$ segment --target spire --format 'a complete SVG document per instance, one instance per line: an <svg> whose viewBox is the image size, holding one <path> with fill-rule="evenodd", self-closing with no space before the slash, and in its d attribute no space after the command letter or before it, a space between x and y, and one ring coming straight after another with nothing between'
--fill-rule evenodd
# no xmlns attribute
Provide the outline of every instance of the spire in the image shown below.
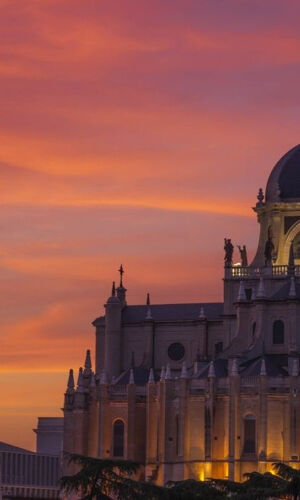
<svg viewBox="0 0 300 500"><path fill-rule="evenodd" d="M84 385L83 374L83 370L81 366L79 369L77 384L77 391L80 392L84 392Z"/></svg>
<svg viewBox="0 0 300 500"><path fill-rule="evenodd" d="M198 318L201 319L206 319L205 313L203 305L202 305L200 309L200 312Z"/></svg>
<svg viewBox="0 0 300 500"><path fill-rule="evenodd" d="M130 369L129 384L133 384L135 383L134 379L134 375L133 368Z"/></svg>
<svg viewBox="0 0 300 500"><path fill-rule="evenodd" d="M172 378L171 373L171 371L169 363L168 362L166 369L166 373L165 377L166 379L170 379Z"/></svg>
<svg viewBox="0 0 300 500"><path fill-rule="evenodd" d="M151 294L147 293L146 306L147 304L147 310L145 319L147 320L151 320L153 319L152 316L150 305L150 295Z"/></svg>
<svg viewBox="0 0 300 500"><path fill-rule="evenodd" d="M124 269L121 263L119 270L118 271L120 275L120 285L118 286L123 287L123 279Z"/></svg>
<svg viewBox="0 0 300 500"><path fill-rule="evenodd" d="M103 385L108 383L107 376L106 372L104 371L102 371L100 375L100 384Z"/></svg>
<svg viewBox="0 0 300 500"><path fill-rule="evenodd" d="M155 381L153 368L150 368L149 376L148 381L148 383L154 383Z"/></svg>
<svg viewBox="0 0 300 500"><path fill-rule="evenodd" d="M266 294L265 290L263 277L261 275L260 279L257 293L256 298L259 299L266 298Z"/></svg>
<svg viewBox="0 0 300 500"><path fill-rule="evenodd" d="M182 364L182 366L180 378L184 379L188 378L187 367L186 368L186 363L185 360Z"/></svg>
<svg viewBox="0 0 300 500"><path fill-rule="evenodd" d="M290 287L289 294L289 298L296 298L297 296L295 283L295 279L294 276L291 276L290 281Z"/></svg>
<svg viewBox="0 0 300 500"><path fill-rule="evenodd" d="M90 352L89 348L86 352L86 356L84 365L85 371L90 371L92 366Z"/></svg>
<svg viewBox="0 0 300 500"><path fill-rule="evenodd" d="M112 286L112 291L111 296L114 297L115 297L116 294L115 281L113 281Z"/></svg>
<svg viewBox="0 0 300 500"><path fill-rule="evenodd" d="M244 284L243 280L241 280L239 285L239 289L237 298L237 302L242 302L247 300L245 291Z"/></svg>
<svg viewBox="0 0 300 500"><path fill-rule="evenodd" d="M235 357L232 361L231 371L230 375L233 376L239 375L238 374L238 365L237 360Z"/></svg>
<svg viewBox="0 0 300 500"><path fill-rule="evenodd" d="M216 374L215 375L215 370L213 361L211 361L209 365L208 376L208 378L215 378Z"/></svg>
<svg viewBox="0 0 300 500"><path fill-rule="evenodd" d="M165 368L166 367L162 366L160 376L160 380L165 380L166 376Z"/></svg>
<svg viewBox="0 0 300 500"><path fill-rule="evenodd" d="M69 393L74 391L75 384L74 382L74 378L73 369L70 369L69 372L67 387L67 392Z"/></svg>
<svg viewBox="0 0 300 500"><path fill-rule="evenodd" d="M291 375L294 376L298 376L299 372L299 368L298 359L296 358L293 359L292 370Z"/></svg>
<svg viewBox="0 0 300 500"><path fill-rule="evenodd" d="M266 368L265 360L266 359L262 358L261 363L260 374L261 376L265 376L267 375Z"/></svg>

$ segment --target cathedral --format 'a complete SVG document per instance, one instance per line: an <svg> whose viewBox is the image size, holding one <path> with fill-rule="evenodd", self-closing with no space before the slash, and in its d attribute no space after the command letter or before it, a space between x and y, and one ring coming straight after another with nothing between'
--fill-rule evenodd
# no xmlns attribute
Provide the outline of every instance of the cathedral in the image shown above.
<svg viewBox="0 0 300 500"><path fill-rule="evenodd" d="M145 480L161 485L170 480L224 478L241 481L245 472L271 470L272 463L278 460L300 467L300 377L299 370L300 348L300 144L284 155L273 168L264 193L260 188L254 209L260 228L259 242L254 260L248 263L246 246L240 247L240 263L233 263L233 242L225 238L224 251L223 303L152 304L148 295L145 305L128 305L121 266L119 287L113 284L112 292L105 305L105 315L93 320L96 336L94 365L87 350L84 367L80 368L76 386L71 369L64 401L64 451L105 458L129 459L141 463ZM72 473L72 468L65 463L65 473Z"/></svg>

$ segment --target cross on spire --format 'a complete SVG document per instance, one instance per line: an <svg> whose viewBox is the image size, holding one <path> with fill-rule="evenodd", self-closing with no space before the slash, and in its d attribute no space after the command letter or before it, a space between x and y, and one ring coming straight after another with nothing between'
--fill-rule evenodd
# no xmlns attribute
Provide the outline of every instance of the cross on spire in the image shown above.
<svg viewBox="0 0 300 500"><path fill-rule="evenodd" d="M120 287L124 286L123 285L123 279L124 269L121 263L119 270L118 271L120 275Z"/></svg>

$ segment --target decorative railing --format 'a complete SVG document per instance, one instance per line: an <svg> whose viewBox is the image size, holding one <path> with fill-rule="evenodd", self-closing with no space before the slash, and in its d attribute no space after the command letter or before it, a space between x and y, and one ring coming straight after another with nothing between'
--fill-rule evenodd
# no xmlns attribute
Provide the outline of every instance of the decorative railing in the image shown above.
<svg viewBox="0 0 300 500"><path fill-rule="evenodd" d="M275 265L268 267L264 267L258 268L250 267L234 266L229 268L225 268L225 277L240 279L243 278L252 278L264 276L269 276L284 277L290 275L291 269L286 265ZM296 276L300 276L300 266L298 265L294 267L294 271Z"/></svg>

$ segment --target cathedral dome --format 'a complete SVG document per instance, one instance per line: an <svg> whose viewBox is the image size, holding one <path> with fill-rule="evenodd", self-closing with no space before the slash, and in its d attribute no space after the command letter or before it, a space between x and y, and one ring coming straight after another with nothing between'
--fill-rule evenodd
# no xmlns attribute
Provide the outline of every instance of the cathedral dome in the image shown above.
<svg viewBox="0 0 300 500"><path fill-rule="evenodd" d="M300 144L299 144L287 152L277 163L273 169L268 180L266 191L266 202L285 202L300 201Z"/></svg>

